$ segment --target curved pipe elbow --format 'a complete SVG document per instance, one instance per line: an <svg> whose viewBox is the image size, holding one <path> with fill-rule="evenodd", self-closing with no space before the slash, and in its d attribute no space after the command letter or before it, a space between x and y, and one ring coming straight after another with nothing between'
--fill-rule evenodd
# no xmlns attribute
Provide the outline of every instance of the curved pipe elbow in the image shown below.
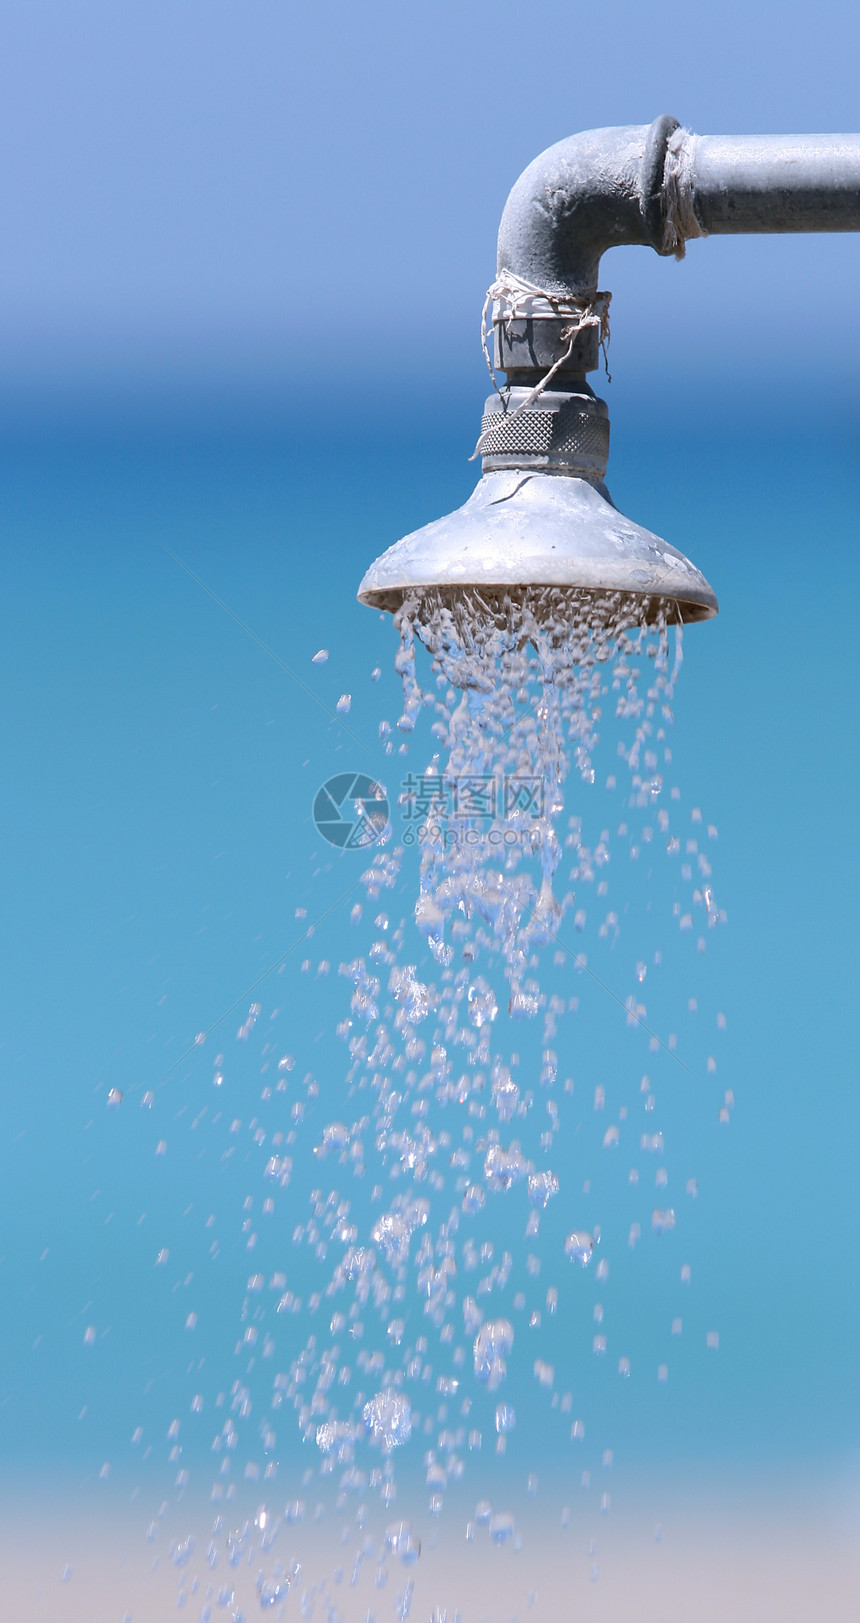
<svg viewBox="0 0 860 1623"><path fill-rule="evenodd" d="M660 254L682 257L686 238L711 233L853 231L860 229L860 135L699 137L682 130L677 120L665 115L649 125L613 127L579 133L547 149L530 164L513 187L503 212L498 241L498 273L511 273L551 296L590 296L597 290L600 258L607 249L620 245L649 245Z"/></svg>
<svg viewBox="0 0 860 1623"><path fill-rule="evenodd" d="M612 127L579 133L548 148L529 165L511 190L502 217L498 240L498 273L508 271L552 295L588 295L597 289L601 254L617 245L649 245L662 255L675 250L665 244L664 175L668 138L680 125L672 116L662 116L649 125Z"/></svg>

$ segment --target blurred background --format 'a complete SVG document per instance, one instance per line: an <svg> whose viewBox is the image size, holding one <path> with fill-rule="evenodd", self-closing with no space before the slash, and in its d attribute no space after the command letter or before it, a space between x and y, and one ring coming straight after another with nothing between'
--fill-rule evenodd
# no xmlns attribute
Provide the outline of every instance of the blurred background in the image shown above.
<svg viewBox="0 0 860 1623"><path fill-rule="evenodd" d="M214 1045L176 1064L233 1004L224 1043L246 1011L252 986L359 875L322 847L309 818L314 791L332 771L369 765L380 715L397 715L391 626L354 602L365 564L395 538L465 500L486 378L477 330L507 189L539 150L575 130L672 114L702 134L857 130L858 11L846 3L562 3L287 0L80 0L75 6L8 0L0 20L0 461L3 928L0 1453L4 1565L20 1617L163 1617L143 1538L164 1465L166 1428L192 1362L233 1341L243 1273L242 1206L251 1171L186 1131L210 1091ZM689 553L718 591L721 618L687 634L673 745L682 795L720 829L715 865L728 918L713 973L727 1028L718 1081L736 1096L731 1125L704 1159L697 1237L707 1321L720 1324L719 1356L692 1364L656 1420L645 1400L616 1459L627 1472L606 1575L580 1598L587 1617L798 1619L851 1616L858 1576L857 1221L857 656L849 611L857 596L858 239L819 237L696 240L681 265L636 248L606 255L602 283L613 291L611 380L595 377L614 424L609 483L618 506ZM331 1031L295 982L285 1014L297 1052ZM346 954L346 912L319 926L318 952ZM209 1338L187 1355L182 1338L192 1296ZM252 1115L250 1061L223 1112ZM129 1441L139 1422L160 1439L147 1464ZM224 1271L206 1270L215 1215ZM331 713L350 691L349 732ZM653 1563L654 1520L668 1530Z"/></svg>

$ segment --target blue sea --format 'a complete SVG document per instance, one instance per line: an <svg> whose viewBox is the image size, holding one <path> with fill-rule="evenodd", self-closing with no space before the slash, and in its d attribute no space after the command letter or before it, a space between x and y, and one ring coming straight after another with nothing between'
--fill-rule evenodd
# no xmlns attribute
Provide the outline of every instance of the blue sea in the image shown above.
<svg viewBox="0 0 860 1623"><path fill-rule="evenodd" d="M304 1164L265 1229L262 1155L254 1137L264 1067L285 1050L318 1079L318 1122L338 1116L346 1066L335 1028L348 999L336 967L357 951L350 912L365 859L322 842L310 816L317 787L339 771L373 771L391 791L422 754L382 756L377 723L400 713L392 621L355 603L365 565L396 538L466 499L478 401L466 392L409 420L389 411L383 390L345 434L330 433L329 399L232 401L9 419L1 453L4 912L3 971L2 1495L3 1572L10 1617L156 1620L178 1602L202 1617L206 1598L169 1551L193 1533L202 1565L211 1517L213 1402L234 1387L253 1229L268 1271L279 1269L315 1171ZM672 782L717 834L710 854L725 920L695 964L669 943L665 1013L692 992L725 1022L706 1039L693 1019L677 1033L684 1069L625 1026L623 1011L568 967L559 975L583 1003L576 1037L559 1036L560 1064L583 1076L585 1134L595 1078L610 1092L626 1068L654 1066L683 1232L665 1236L675 1261L620 1262L613 1285L629 1380L572 1365L573 1409L590 1417L582 1454L560 1453L553 1417L539 1408L526 1357L511 1373L523 1416L505 1461L522 1503L523 1551L466 1545L468 1483L439 1522L415 1572L414 1617L561 1617L620 1620L847 1618L857 1583L858 1438L855 1165L860 1113L856 1084L857 666L852 614L858 586L855 428L837 401L801 424L789 401L752 388L740 414L729 389L704 403L693 385L614 398L610 487L620 508L688 553L716 587L720 618L686 630L672 733ZM310 1498L308 1447L284 1428L273 1480L240 1479L234 1515ZM212 1616L256 1615L255 1572L241 1568L209 1603ZM668 1382L655 1375L679 1292L667 1281L686 1262L692 1271ZM623 929L616 945L592 940L589 961L611 987L629 980ZM310 1517L291 1536L308 1572L331 1562L325 1535ZM385 909L410 923L417 875L409 861ZM394 1614L390 1593L342 1600L344 1617ZM552 1332L560 1372L571 1325ZM256 1003L260 1029L235 1036ZM619 872L613 897L640 895Z"/></svg>

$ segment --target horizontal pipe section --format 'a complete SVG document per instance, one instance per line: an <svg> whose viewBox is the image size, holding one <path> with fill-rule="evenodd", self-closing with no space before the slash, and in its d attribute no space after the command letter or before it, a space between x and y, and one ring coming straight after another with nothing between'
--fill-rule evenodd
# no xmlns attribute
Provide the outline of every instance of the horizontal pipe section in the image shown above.
<svg viewBox="0 0 860 1623"><path fill-rule="evenodd" d="M691 170L695 212L705 232L714 234L853 231L860 229L860 135L793 135L785 136L731 136L692 137Z"/></svg>

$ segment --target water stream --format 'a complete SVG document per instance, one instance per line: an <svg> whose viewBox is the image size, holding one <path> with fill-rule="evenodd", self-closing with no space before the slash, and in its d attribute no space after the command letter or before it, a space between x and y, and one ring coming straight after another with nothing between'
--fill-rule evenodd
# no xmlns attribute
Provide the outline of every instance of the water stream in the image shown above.
<svg viewBox="0 0 860 1623"><path fill-rule="evenodd" d="M652 1026L644 1000L646 975L659 973L662 940L678 933L696 955L719 920L705 820L668 781L673 696L683 645L668 604L651 604L646 625L634 600L545 590L526 599L425 593L406 602L396 619L404 708L397 727L424 768L406 773L388 826L372 848L352 917L356 947L340 965L343 1074L324 1085L282 1053L268 1096L257 1199L278 1225L279 1266L251 1273L240 1315L240 1373L220 1408L213 1442L215 1521L205 1560L190 1538L173 1543L182 1605L194 1601L201 1619L246 1616L230 1573L253 1568L258 1606L276 1616L408 1618L415 1580L443 1528L467 1545L520 1550L522 1505L535 1500L554 1525L570 1518L571 1481L589 1486L584 1438L606 1467L605 1405L594 1438L585 1360L612 1363L627 1381L636 1349L614 1336L605 1299L616 1254L673 1233L696 1181L670 1174L649 1065L678 1071L677 1034ZM605 1067L580 1061L579 1004L586 996L607 1028ZM591 967L592 950L623 940L632 901L651 918L617 954L612 977ZM391 921L390 903L417 846L420 864L412 917ZM307 1577L300 1548L320 1536L331 1544L329 1577ZM613 827L592 828L592 801L610 794L617 811ZM622 1146L633 1161L611 1186L597 1169ZM677 1290L690 1266L663 1250ZM262 1006L255 1004L238 1036L246 1043ZM665 1382L669 1361L668 1348L650 1377ZM246 1493L256 1496L254 1514L239 1514ZM397 738L382 724L393 765ZM595 1538L586 1557L597 1575Z"/></svg>

